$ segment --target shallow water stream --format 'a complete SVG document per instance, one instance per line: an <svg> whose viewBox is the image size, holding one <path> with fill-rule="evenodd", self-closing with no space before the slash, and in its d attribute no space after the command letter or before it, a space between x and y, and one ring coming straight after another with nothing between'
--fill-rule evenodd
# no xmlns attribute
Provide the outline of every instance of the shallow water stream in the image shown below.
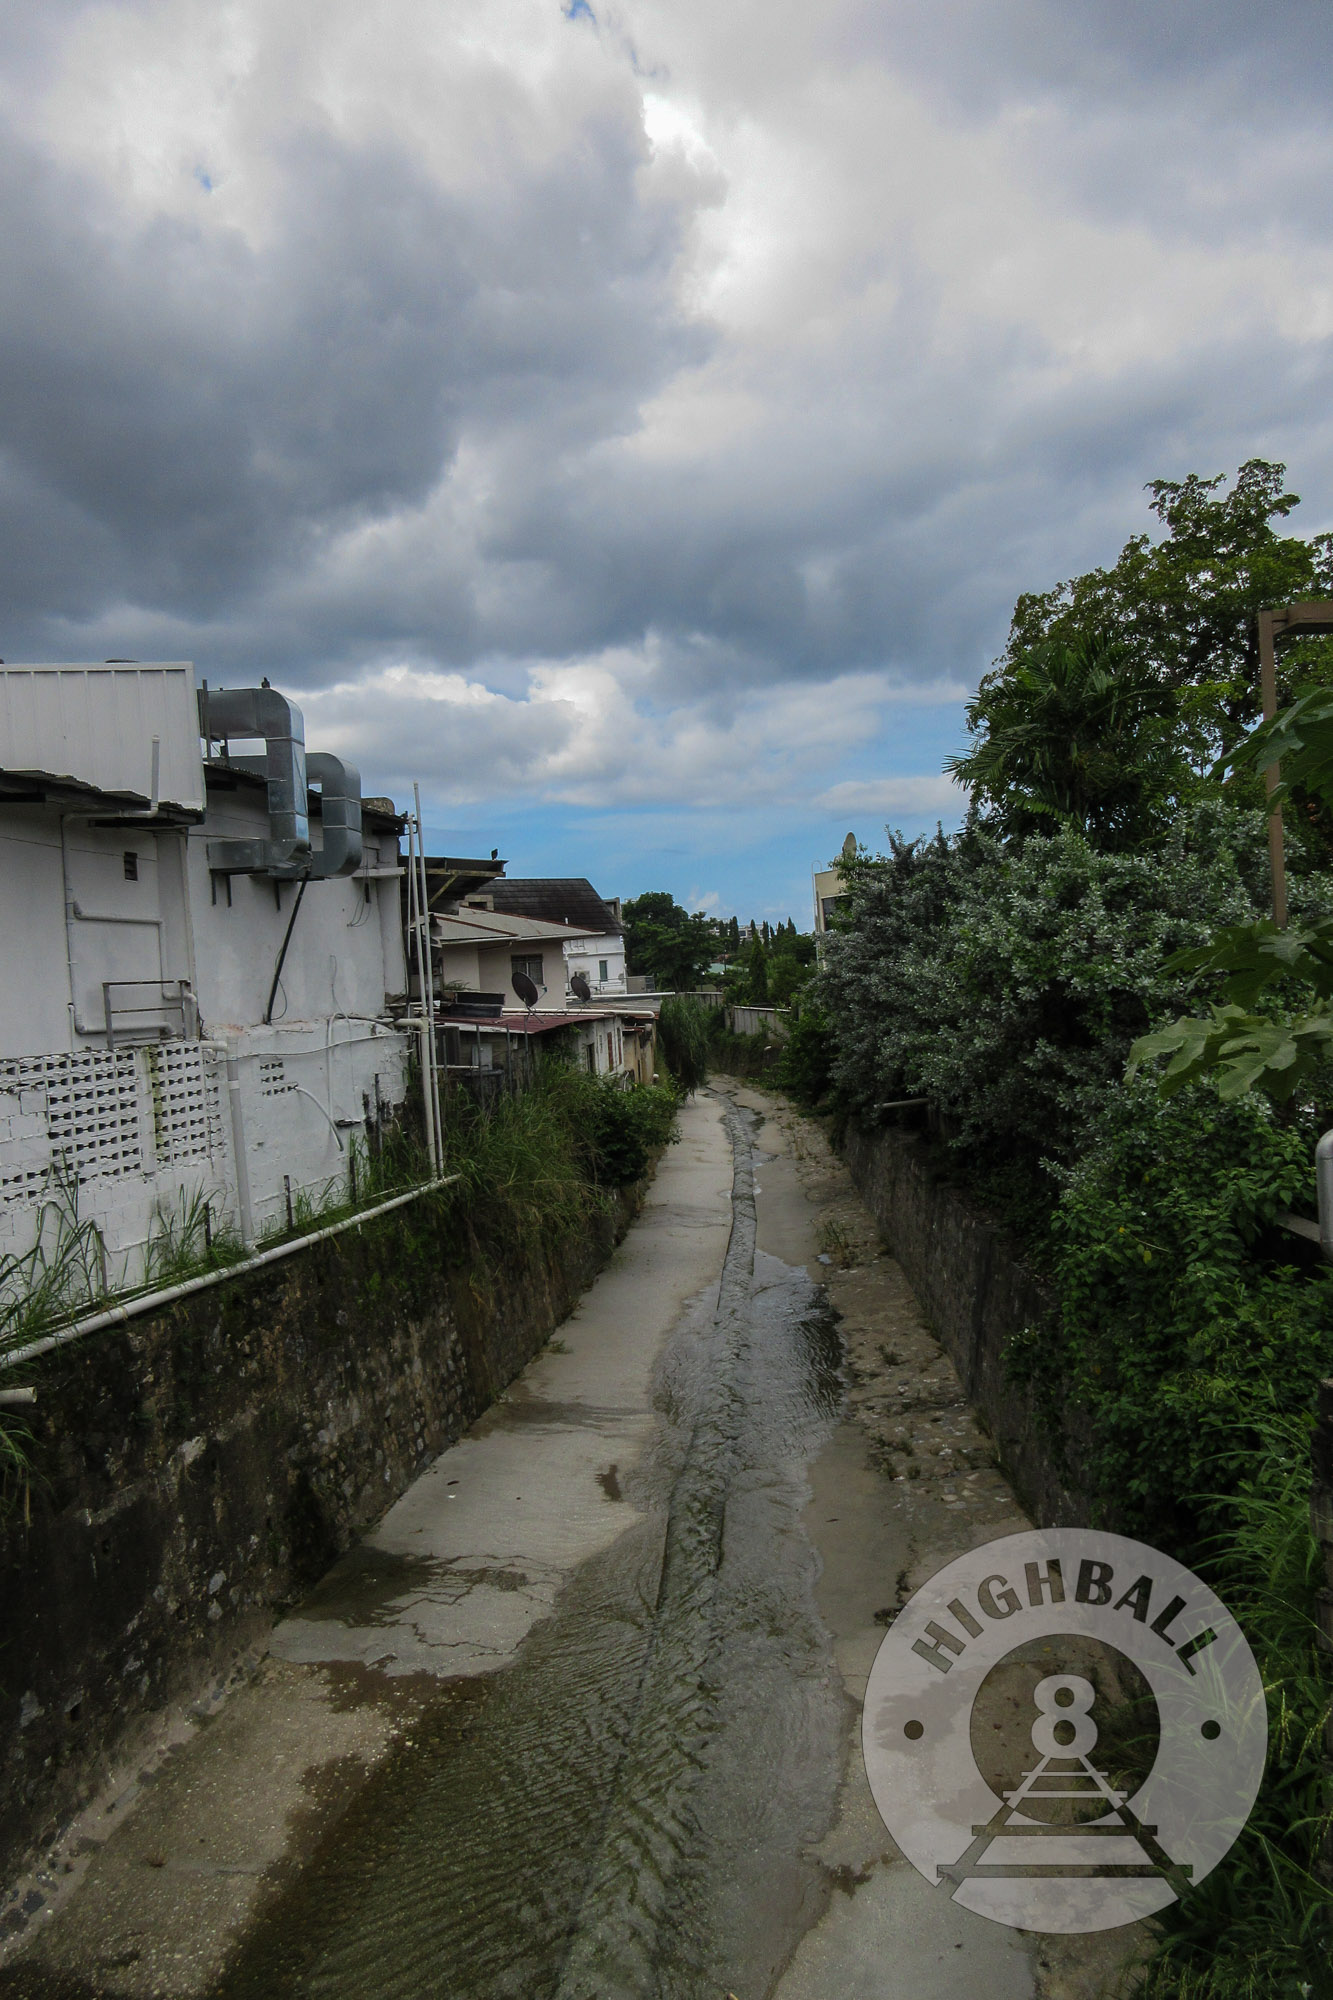
<svg viewBox="0 0 1333 2000"><path fill-rule="evenodd" d="M734 1160L732 1232L720 1284L686 1310L657 1363L658 1436L625 1485L642 1516L609 1549L585 1564L505 1672L447 1682L291 1885L270 1907L218 1989L219 2000L284 1994L391 2000L441 1992L471 2000L514 1995L603 2000L610 1994L715 1996L739 1978L760 1990L793 1946L818 1870L799 1859L800 1846L830 1817L845 1717L829 1642L814 1605L815 1557L801 1525L807 1463L829 1434L838 1412L837 1340L828 1306L804 1273L756 1251L752 1117L727 1110ZM404 1580L390 1569L362 1582L400 1596Z"/></svg>

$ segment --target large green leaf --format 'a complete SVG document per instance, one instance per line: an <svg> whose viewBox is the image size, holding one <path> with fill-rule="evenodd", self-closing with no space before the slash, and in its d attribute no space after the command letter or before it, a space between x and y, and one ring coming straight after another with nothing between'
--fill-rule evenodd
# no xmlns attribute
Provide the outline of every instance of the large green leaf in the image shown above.
<svg viewBox="0 0 1333 2000"><path fill-rule="evenodd" d="M1176 952L1166 962L1167 971L1224 974L1226 999L1243 1007L1251 1006L1263 990L1285 976L1295 978L1309 985L1321 998L1333 998L1333 919L1318 919L1281 930L1269 919L1222 929L1208 945Z"/></svg>
<svg viewBox="0 0 1333 2000"><path fill-rule="evenodd" d="M1131 1079L1141 1067L1164 1056L1170 1058L1159 1082L1163 1096L1170 1096L1204 1075L1212 1075L1223 1100L1232 1100L1255 1088L1282 1104L1333 1054L1333 1012L1324 1009L1289 1022L1253 1014L1234 1004L1213 1007L1207 1017L1184 1017L1137 1040L1132 1047L1126 1075Z"/></svg>
<svg viewBox="0 0 1333 2000"><path fill-rule="evenodd" d="M1298 785L1327 803L1333 803L1333 687L1316 687L1249 734L1224 762L1232 768L1250 766L1262 770L1275 763L1280 765L1280 781L1273 796L1279 804L1287 800Z"/></svg>

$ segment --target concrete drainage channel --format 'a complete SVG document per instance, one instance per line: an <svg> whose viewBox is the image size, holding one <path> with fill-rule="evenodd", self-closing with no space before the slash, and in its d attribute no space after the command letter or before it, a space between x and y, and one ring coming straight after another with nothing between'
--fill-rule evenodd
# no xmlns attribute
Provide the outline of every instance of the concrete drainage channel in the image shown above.
<svg viewBox="0 0 1333 2000"><path fill-rule="evenodd" d="M688 1106L641 1220L550 1348L456 1447L445 1453L273 1637L271 1656L221 1711L175 1752L90 1862L68 1903L0 1974L0 1996L309 1996L693 2000L951 2000L979 1993L1075 2000L1112 1990L1124 1937L1046 1947L956 1910L899 1860L867 1794L855 1740L860 1695L884 1625L913 1586L959 1551L1024 1524L952 1374L820 1132L770 1099L730 1086Z"/></svg>

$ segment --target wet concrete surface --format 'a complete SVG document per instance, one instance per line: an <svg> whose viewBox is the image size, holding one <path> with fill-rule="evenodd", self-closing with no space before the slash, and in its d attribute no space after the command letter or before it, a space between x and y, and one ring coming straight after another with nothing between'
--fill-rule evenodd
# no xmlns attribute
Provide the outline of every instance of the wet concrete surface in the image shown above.
<svg viewBox="0 0 1333 2000"><path fill-rule="evenodd" d="M0 1996L321 1996L690 2000L926 2000L963 1995L1083 2000L1107 1991L1125 1939L1047 1943L992 1926L942 1899L898 1856L870 1798L855 1741L861 1696L884 1627L917 1583L964 1548L1026 1525L939 1349L819 1129L768 1097L729 1085L688 1105L641 1220L550 1348L274 1633L269 1657L143 1781L106 1834L90 1814L52 1865L73 1864L72 1891L0 1970Z"/></svg>

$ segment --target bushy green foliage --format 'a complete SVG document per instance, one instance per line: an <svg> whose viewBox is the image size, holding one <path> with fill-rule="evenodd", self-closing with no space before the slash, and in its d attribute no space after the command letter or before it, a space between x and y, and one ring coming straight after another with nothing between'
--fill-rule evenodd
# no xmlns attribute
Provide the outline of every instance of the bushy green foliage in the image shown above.
<svg viewBox="0 0 1333 2000"><path fill-rule="evenodd" d="M590 1176L599 1187L623 1187L641 1178L647 1171L652 1153L668 1143L673 1134L677 1106L674 1093L665 1086L633 1085L627 1087L610 1078L579 1077L580 1099L576 1120L582 1155Z"/></svg>
<svg viewBox="0 0 1333 2000"><path fill-rule="evenodd" d="M1182 723L1198 747L1200 764L1227 747L1259 710L1253 619L1257 609L1333 594L1333 537L1326 534L1306 539L1281 534L1277 527L1299 504L1298 496L1285 491L1285 466L1257 459L1242 464L1228 492L1223 477L1150 481L1151 509L1165 533L1154 543L1146 533L1131 538L1114 564L1017 600L1005 662L1007 666L1049 640L1061 641L1094 630L1113 635L1166 686L1182 694ZM1284 674L1326 674L1328 642L1313 640L1289 655Z"/></svg>
<svg viewBox="0 0 1333 2000"><path fill-rule="evenodd" d="M711 1010L689 996L676 995L663 999L658 1018L658 1043L666 1066L679 1088L687 1094L707 1083L709 1068L709 1027Z"/></svg>
<svg viewBox="0 0 1333 2000"><path fill-rule="evenodd" d="M695 985L701 973L713 958L718 945L711 922L705 916L688 914L668 892L648 892L623 904L628 971L646 976L663 989L685 990Z"/></svg>
<svg viewBox="0 0 1333 2000"><path fill-rule="evenodd" d="M1250 1422L1211 1468L1224 1492L1204 1504L1205 1538L1194 1560L1239 1619L1255 1652L1268 1699L1269 1741L1264 1785L1246 1827L1221 1864L1183 1900L1158 1918L1156 1950L1138 1991L1139 2000L1279 2000L1291 1995L1326 2000L1333 1990L1329 1945L1333 1900L1317 1865L1329 1814L1323 1740L1333 1698L1317 1641L1315 1615L1322 1564L1308 1524L1310 1418L1268 1416Z"/></svg>
<svg viewBox="0 0 1333 2000"><path fill-rule="evenodd" d="M986 676L966 715L974 746L966 754L949 759L946 768L972 791L973 805L998 832L1011 835L1053 830L1063 823L1087 833L1099 846L1124 848L1159 836L1193 777L1180 737L1177 696L1149 664L1119 640L1095 629L1047 638Z"/></svg>
<svg viewBox="0 0 1333 2000"><path fill-rule="evenodd" d="M1210 975L1221 993L1204 1015L1183 1016L1139 1039L1131 1052L1131 1071L1163 1055L1169 1058L1159 1084L1165 1095L1201 1077L1212 1076L1222 1097L1232 1098L1257 1089L1278 1103L1324 1090L1333 1053L1333 919L1319 907L1322 884L1298 873L1291 882L1292 919L1281 929L1269 918L1219 928L1200 950L1179 954L1170 968ZM1333 819L1333 690L1315 690L1251 734L1232 759L1259 766L1274 756L1282 757L1282 776L1273 796L1281 803L1298 787L1317 817Z"/></svg>
<svg viewBox="0 0 1333 2000"><path fill-rule="evenodd" d="M1327 1116L1333 947L1326 859L1333 848L1333 645L1303 640L1280 659L1279 698L1310 689L1282 719L1236 747L1259 705L1252 616L1259 608L1333 593L1333 537L1302 541L1275 530L1295 505L1278 466L1251 460L1224 494L1221 480L1155 481L1150 490L1165 536L1132 539L1114 565L1018 602L1007 654L974 707L976 747L960 768L980 784L991 825L849 864L850 887L816 992L830 1023L833 1093L866 1122L892 1097L923 1097L958 1169L1002 1192L1051 1284L1054 1314L1011 1345L1009 1367L1032 1387L1056 1448L1105 1520L1205 1567L1245 1625L1260 1661L1270 1704L1269 1775L1248 1829L1221 1867L1159 1922L1158 1950L1140 1991L1153 2000L1246 2000L1333 1994L1329 1954L1333 1900L1315 1865L1328 1806L1322 1737L1333 1691L1312 1621L1318 1572L1307 1521L1310 1410L1316 1381L1333 1371L1333 1279L1274 1225L1279 1211L1313 1207L1313 1146ZM1289 930L1271 926L1260 770L1281 747L1296 833ZM1112 852L1135 817L1152 850ZM1164 1091L1143 1065L1170 1056ZM1114 643L1094 659L1088 634ZM1122 1074L1132 1044L1138 1075Z"/></svg>
<svg viewBox="0 0 1333 2000"><path fill-rule="evenodd" d="M787 1040L783 1043L775 1074L778 1085L798 1102L809 1107L819 1105L826 1098L831 1084L834 1049L828 1018L818 1006L805 1006L794 1021Z"/></svg>
<svg viewBox="0 0 1333 2000"><path fill-rule="evenodd" d="M1333 1274L1312 1276L1284 1259L1282 1236L1268 1235L1279 1212L1312 1204L1314 1121L1281 1122L1261 1099L1225 1104L1204 1087L1165 1102L1147 1083L1113 1087L1104 1100L1096 1142L1067 1174L1050 1226L1048 1266L1060 1304L1056 1323L1030 1332L1009 1360L1013 1371L1044 1386L1054 1403L1077 1415L1077 1475L1117 1526L1186 1552L1200 1533L1198 1496L1209 1489L1224 1444L1238 1450L1246 1428L1308 1409L1317 1380L1333 1366Z"/></svg>
<svg viewBox="0 0 1333 2000"><path fill-rule="evenodd" d="M1027 1180L1044 1175L1043 1161L1072 1162L1095 1130L1108 1092L1118 1084L1132 1040L1191 992L1189 977L1163 969L1174 949L1203 942L1219 913L1238 921L1255 913L1263 819L1214 806L1199 809L1150 854L1105 854L1074 828L1008 845L976 828L927 843L894 842L889 858L852 864L845 927L829 938L816 996L831 1025L833 1086L845 1107L873 1123L881 1102L920 1095L932 1100L955 1152L1015 1166Z"/></svg>

